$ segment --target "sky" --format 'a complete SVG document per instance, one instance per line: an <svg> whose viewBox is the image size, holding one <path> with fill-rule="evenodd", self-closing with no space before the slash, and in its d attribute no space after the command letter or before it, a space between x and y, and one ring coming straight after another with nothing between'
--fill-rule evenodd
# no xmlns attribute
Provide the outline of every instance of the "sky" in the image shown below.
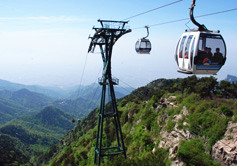
<svg viewBox="0 0 237 166"><path fill-rule="evenodd" d="M122 0L118 1L112 0L91 0L89 1L81 0L0 0L0 79L18 83L31 85L58 86L64 87L82 84L85 85L96 82L98 77L101 77L102 60L98 49L94 54L87 52L90 41L87 36L94 35L93 26L100 27L97 19L110 20L123 20L134 15L177 1L175 0L148 0L144 1L140 0ZM192 0L184 0L180 2L130 19L128 25L133 31L121 37L114 45L112 59L112 72L113 76L121 80L121 86L127 86L138 87L143 86L156 79L163 78L183 78L189 76L181 73L177 73L177 67L174 57L175 49L179 38L186 29L191 28L196 28L189 20L157 26L151 26L149 30L150 33L149 38L152 44L152 52L148 55L137 54L134 47L137 40L142 37L146 36L146 29L142 27L185 18L189 18L189 10ZM206 17L197 18L196 20L211 30L219 30L225 40L227 47L227 62L215 76L218 80L224 79L228 73L237 76L237 41L236 43L237 35L236 31L237 23L237 10L231 12L223 13ZM237 0L196 0L196 5L194 13L195 16L227 10L237 8Z"/></svg>

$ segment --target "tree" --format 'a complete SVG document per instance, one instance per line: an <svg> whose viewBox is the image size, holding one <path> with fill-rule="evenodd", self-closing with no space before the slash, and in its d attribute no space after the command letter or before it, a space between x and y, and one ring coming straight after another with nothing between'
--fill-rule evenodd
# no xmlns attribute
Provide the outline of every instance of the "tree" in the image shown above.
<svg viewBox="0 0 237 166"><path fill-rule="evenodd" d="M229 81L222 80L217 88L218 88L219 93L222 97L229 98L237 98L237 84L233 82L234 83L227 82Z"/></svg>
<svg viewBox="0 0 237 166"><path fill-rule="evenodd" d="M213 93L215 93L217 85L218 85L217 79L211 76L212 77L204 77L199 79L197 83L195 88L197 93L199 93L201 97L211 97Z"/></svg>
<svg viewBox="0 0 237 166"><path fill-rule="evenodd" d="M181 86L180 84L181 88L181 92L183 93L185 91L190 94L190 93L195 92L195 85L197 84L198 80L196 76L194 74L193 76L185 78L181 80Z"/></svg>

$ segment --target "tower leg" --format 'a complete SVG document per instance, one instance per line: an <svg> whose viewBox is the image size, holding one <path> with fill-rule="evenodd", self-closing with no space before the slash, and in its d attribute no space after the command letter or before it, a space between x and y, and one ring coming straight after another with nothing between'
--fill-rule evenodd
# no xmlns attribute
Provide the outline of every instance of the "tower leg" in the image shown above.
<svg viewBox="0 0 237 166"><path fill-rule="evenodd" d="M97 153L98 145L99 133L101 118L101 116L98 117L98 121L97 134L96 138L95 151L94 160L94 164L96 164Z"/></svg>
<svg viewBox="0 0 237 166"><path fill-rule="evenodd" d="M100 165L101 153L102 142L103 130L103 114L101 118L100 117L101 121L100 130L100 135L99 146L98 159L98 166Z"/></svg>
<svg viewBox="0 0 237 166"><path fill-rule="evenodd" d="M123 136L122 133L119 119L118 114L117 116L118 126L120 134L121 141L122 145L123 153L126 160L126 153L124 144L123 140Z"/></svg>
<svg viewBox="0 0 237 166"><path fill-rule="evenodd" d="M124 144L123 139L122 131L121 129L119 117L118 113L118 109L117 108L115 95L114 91L113 84L111 84L110 87L111 96L113 107L115 114L114 119L116 126L115 124L116 134L117 134L119 130L120 138L121 140L123 153L125 158L126 158L126 153ZM118 137L117 135L118 145L120 147L119 135Z"/></svg>
<svg viewBox="0 0 237 166"><path fill-rule="evenodd" d="M102 90L101 100L99 114L98 120L97 135L96 140L95 149L94 164L96 164L96 159L98 156L98 165L100 165L101 153L102 142L103 130L103 121L105 100L106 89L106 85L103 85ZM98 145L99 142L99 147Z"/></svg>

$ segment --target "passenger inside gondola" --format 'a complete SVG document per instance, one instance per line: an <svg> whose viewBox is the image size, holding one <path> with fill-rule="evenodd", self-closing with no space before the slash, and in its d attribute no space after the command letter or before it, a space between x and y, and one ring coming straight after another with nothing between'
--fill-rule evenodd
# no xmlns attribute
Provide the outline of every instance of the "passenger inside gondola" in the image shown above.
<svg viewBox="0 0 237 166"><path fill-rule="evenodd" d="M211 63L212 56L211 49L212 48L206 47L205 46L205 50L206 54L204 54L202 64L205 64L206 65Z"/></svg>
<svg viewBox="0 0 237 166"><path fill-rule="evenodd" d="M207 47L206 47L203 49L198 51L197 57L196 55L194 59L194 64L203 64L203 60L207 57Z"/></svg>
<svg viewBox="0 0 237 166"><path fill-rule="evenodd" d="M207 57L210 61L212 59L212 55L211 48L209 47L207 47Z"/></svg>
<svg viewBox="0 0 237 166"><path fill-rule="evenodd" d="M220 48L216 48L216 53L215 51L214 55L212 59L213 63L216 63L220 65L223 63L223 56L221 52L220 53Z"/></svg>
<svg viewBox="0 0 237 166"><path fill-rule="evenodd" d="M183 52L182 48L179 53L179 58L182 58L182 50Z"/></svg>

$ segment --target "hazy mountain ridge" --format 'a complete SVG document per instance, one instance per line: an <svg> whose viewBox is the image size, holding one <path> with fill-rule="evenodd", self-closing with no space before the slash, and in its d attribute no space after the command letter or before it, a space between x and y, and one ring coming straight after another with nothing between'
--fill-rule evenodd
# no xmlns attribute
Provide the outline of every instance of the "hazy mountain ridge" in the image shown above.
<svg viewBox="0 0 237 166"><path fill-rule="evenodd" d="M225 79L225 81L233 82L237 83L237 77L232 75L230 75L228 74Z"/></svg>
<svg viewBox="0 0 237 166"><path fill-rule="evenodd" d="M34 109L37 110L41 109L46 106L52 103L53 99L43 94L35 92L30 91L27 89L19 89L21 90L13 91L14 92L9 91L6 96L6 91L3 92L5 92L5 96L2 94L0 94L0 98L2 98L10 100L20 104L25 107L30 109Z"/></svg>
<svg viewBox="0 0 237 166"><path fill-rule="evenodd" d="M97 84L93 83L89 85L77 85L69 87L62 87L64 88L56 87L51 87L35 85L27 85L15 83L9 81L3 80L0 79L0 90L3 94L4 90L9 91L17 91L22 89L26 89L33 92L40 93L52 98L59 99L74 99L78 97L82 97L88 99L94 96L96 96L100 95L100 91L101 87ZM117 98L120 98L128 94L135 89L128 87L119 87L115 86L115 90ZM98 89L98 93L95 94L95 90L96 92Z"/></svg>
<svg viewBox="0 0 237 166"><path fill-rule="evenodd" d="M98 99L101 95L102 87L98 84L96 83L95 83L85 86L78 87L76 91L70 96L70 99L74 99L78 97L79 96L86 99L92 99L90 98ZM118 99L127 95L131 93L135 89L131 87L126 87L114 86L115 94Z"/></svg>
<svg viewBox="0 0 237 166"><path fill-rule="evenodd" d="M61 94L56 97L58 98L50 97L55 95L46 96L52 92L45 87L24 85L8 82L9 81L0 80L0 110L1 120L0 124L3 124L10 120L18 117L22 115L26 115L30 113L36 112L46 106L50 105L54 105L59 108L66 112L74 114L81 117L85 117L91 110L99 106L100 92L100 86L97 84L93 84L86 86L75 86L66 88L63 90L56 87L53 91ZM116 94L118 98L122 97L132 91L132 88L118 88L114 88L117 89ZM37 93L41 91L42 93ZM48 93L44 93L45 91ZM61 97L64 96L64 98Z"/></svg>
<svg viewBox="0 0 237 166"><path fill-rule="evenodd" d="M68 96L69 95L66 91L61 88L55 87L47 87L36 85L27 85L15 83L9 81L3 80L0 79L0 90L17 91L23 89L28 89L30 91L43 94L53 98L63 98Z"/></svg>
<svg viewBox="0 0 237 166"><path fill-rule="evenodd" d="M84 117L89 114L90 111L97 107L98 107L99 104L98 101L86 99L79 97L75 99L72 99L58 100L52 103L52 105L54 105L59 108L65 111L66 112L71 113L77 115L81 117Z"/></svg>

